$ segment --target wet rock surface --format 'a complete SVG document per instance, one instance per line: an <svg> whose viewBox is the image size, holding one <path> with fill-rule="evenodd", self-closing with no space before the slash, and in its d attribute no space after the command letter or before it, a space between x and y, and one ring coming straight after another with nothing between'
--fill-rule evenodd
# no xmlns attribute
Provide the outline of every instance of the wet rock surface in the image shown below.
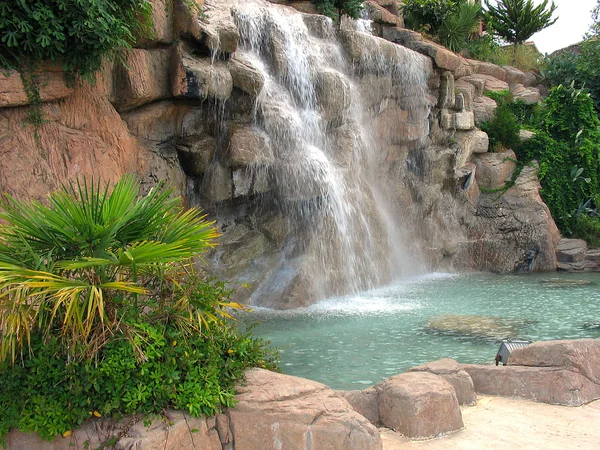
<svg viewBox="0 0 600 450"><path fill-rule="evenodd" d="M526 325L526 321L518 319L509 319L492 316L464 315L444 315L430 319L425 326L426 330L442 334L475 338L487 339L497 341L504 339L515 338L519 337L521 328Z"/></svg>

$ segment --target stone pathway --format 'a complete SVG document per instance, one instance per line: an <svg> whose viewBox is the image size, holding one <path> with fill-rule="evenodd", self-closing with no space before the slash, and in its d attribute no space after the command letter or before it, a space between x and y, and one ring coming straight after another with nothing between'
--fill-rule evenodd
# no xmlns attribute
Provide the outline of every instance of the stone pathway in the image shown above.
<svg viewBox="0 0 600 450"><path fill-rule="evenodd" d="M581 407L573 407L557 406L501 397L479 396L477 407L461 407L465 425L465 429L449 436L429 441L412 442L390 430L381 430L384 450L438 450L527 449L536 450L593 449L598 450L600 446L600 400Z"/></svg>

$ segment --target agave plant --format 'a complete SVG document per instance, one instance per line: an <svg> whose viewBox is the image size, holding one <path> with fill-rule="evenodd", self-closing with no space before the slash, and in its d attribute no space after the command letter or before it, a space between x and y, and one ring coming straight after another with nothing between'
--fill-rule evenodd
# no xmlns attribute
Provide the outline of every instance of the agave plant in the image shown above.
<svg viewBox="0 0 600 450"><path fill-rule="evenodd" d="M226 296L212 298L210 305L192 301L197 277L194 267L199 255L214 245L217 234L214 227L198 209L184 209L179 198L173 196L173 190L160 185L144 196L138 197L139 182L127 175L110 190L98 181L70 183L48 197L47 205L35 201L25 204L7 195L0 199L0 361L10 356L14 362L17 354L28 346L32 333L41 333L47 337L59 337L71 355L94 355L109 339L126 337L133 341L136 331L135 323L141 319L173 321L190 330L199 330L217 317L215 310L226 316L225 306L239 306L228 301Z"/></svg>

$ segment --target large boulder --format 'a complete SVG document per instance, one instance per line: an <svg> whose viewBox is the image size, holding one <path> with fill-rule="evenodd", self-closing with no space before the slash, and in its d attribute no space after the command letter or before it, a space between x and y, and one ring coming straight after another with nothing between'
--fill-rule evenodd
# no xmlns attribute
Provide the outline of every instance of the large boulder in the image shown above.
<svg viewBox="0 0 600 450"><path fill-rule="evenodd" d="M213 98L219 100L227 100L231 95L233 87L233 80L226 63L221 61L214 61L210 58L200 58L194 55L190 49L186 49L181 43L180 45L173 47L171 61L170 76L172 92L173 96L190 100L204 100L208 98Z"/></svg>
<svg viewBox="0 0 600 450"><path fill-rule="evenodd" d="M271 165L274 161L273 151L270 145L269 138L263 131L246 125L239 125L233 124L229 131L228 162L231 167L237 167L267 165Z"/></svg>
<svg viewBox="0 0 600 450"><path fill-rule="evenodd" d="M408 372L425 372L432 373L439 376L448 382L454 389L458 400L461 405L467 405L471 406L476 404L477 398L472 379L455 360L448 358L431 362L411 368Z"/></svg>
<svg viewBox="0 0 600 450"><path fill-rule="evenodd" d="M251 62L236 56L236 57L229 59L228 66L232 77L233 85L250 95L255 96L259 94L263 87L265 80L263 74L257 68L253 66Z"/></svg>
<svg viewBox="0 0 600 450"><path fill-rule="evenodd" d="M440 376L425 372L413 372L398 375L390 378L375 386L379 396L379 412L381 424L412 439L425 439L437 437L457 431L464 427L460 408L454 388Z"/></svg>
<svg viewBox="0 0 600 450"><path fill-rule="evenodd" d="M516 167L516 156L512 150L501 153L482 153L477 155L473 160L477 168L477 180L480 186L486 189L496 189L504 187Z"/></svg>
<svg viewBox="0 0 600 450"><path fill-rule="evenodd" d="M463 81L468 82L474 85L477 91L476 94L479 95L487 91L491 91L496 92L500 91L509 90L509 86L506 82L496 78L490 75L480 74L475 74L466 76L459 78Z"/></svg>
<svg viewBox="0 0 600 450"><path fill-rule="evenodd" d="M488 152L489 142L488 135L484 132L475 128L474 130L468 131L456 132L454 138L455 138L458 149L456 165L457 167L461 166L471 159L473 154L479 154Z"/></svg>
<svg viewBox="0 0 600 450"><path fill-rule="evenodd" d="M111 100L117 111L127 111L147 103L169 98L171 94L169 79L170 49L154 49L150 50L138 49L132 49L125 52L122 63L118 63L114 70Z"/></svg>
<svg viewBox="0 0 600 450"><path fill-rule="evenodd" d="M531 87L526 87L522 84L512 84L510 87L510 91L513 96L514 100L519 100L523 102L528 105L538 103L542 101L541 95L538 89Z"/></svg>
<svg viewBox="0 0 600 450"><path fill-rule="evenodd" d="M337 391L338 394L346 399L356 412L357 412L369 420L373 425L379 425L380 421L379 408L379 400L378 391L373 387L364 390L342 391Z"/></svg>
<svg viewBox="0 0 600 450"><path fill-rule="evenodd" d="M136 37L135 46L138 47L150 47L152 46L170 44L173 40L174 23L173 18L173 0L149 0L152 9L151 24L151 32L149 37Z"/></svg>
<svg viewBox="0 0 600 450"><path fill-rule="evenodd" d="M575 263L584 261L587 248L587 244L584 240L578 239L561 239L558 243L556 249L556 254L558 262L565 263Z"/></svg>
<svg viewBox="0 0 600 450"><path fill-rule="evenodd" d="M64 72L57 67L49 66L45 71L36 75L39 86L39 94L42 102L49 102L64 98L70 95L74 90L67 85ZM22 81L21 75L15 70L8 70L2 69L0 72L0 108L17 106L28 105L30 102Z"/></svg>
<svg viewBox="0 0 600 450"><path fill-rule="evenodd" d="M473 102L473 109L475 122L478 126L485 122L491 120L495 116L495 112L497 107L497 103L492 99L486 96L482 96L476 98Z"/></svg>
<svg viewBox="0 0 600 450"><path fill-rule="evenodd" d="M323 113L323 117L327 120L332 120L341 117L344 112L348 109L351 103L351 88L349 80L340 72L333 70L327 70L317 74L317 92L319 103Z"/></svg>
<svg viewBox="0 0 600 450"><path fill-rule="evenodd" d="M367 450L381 449L382 445L378 430L365 418L353 410L349 403L326 386L316 382L259 369L252 369L246 373L246 385L240 387L235 408L229 410L229 424L235 439L235 450L257 450L305 448L340 450L355 449Z"/></svg>
<svg viewBox="0 0 600 450"><path fill-rule="evenodd" d="M559 340L543 342L537 342L523 348L515 349L510 355L508 362L508 366L556 367L557 368L564 368L580 374L594 383L600 385L600 340L596 339L583 339L581 340Z"/></svg>
<svg viewBox="0 0 600 450"><path fill-rule="evenodd" d="M480 394L505 396L506 397L517 397L539 402L569 406L580 406L600 398L600 385L596 384L581 374L574 371L558 367L494 366L472 365L464 364L463 368L472 378L476 392Z"/></svg>

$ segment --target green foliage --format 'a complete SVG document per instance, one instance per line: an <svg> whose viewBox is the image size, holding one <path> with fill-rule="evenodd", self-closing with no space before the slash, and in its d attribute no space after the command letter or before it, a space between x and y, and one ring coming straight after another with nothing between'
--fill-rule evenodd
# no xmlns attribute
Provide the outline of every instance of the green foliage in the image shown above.
<svg viewBox="0 0 600 450"><path fill-rule="evenodd" d="M482 14L481 6L476 3L471 3L464 1L459 3L456 11L446 17L438 29L437 34L442 44L443 45L453 51L458 52L465 48L469 38L472 33L478 30L479 24Z"/></svg>
<svg viewBox="0 0 600 450"><path fill-rule="evenodd" d="M519 133L521 128L516 116L511 110L511 107L505 103L501 103L497 106L495 117L491 120L482 124L481 129L489 135L489 143L491 151L501 151L504 149L515 149L520 143Z"/></svg>
<svg viewBox="0 0 600 450"><path fill-rule="evenodd" d="M544 108L539 115L540 119L535 136L515 149L520 159L527 161L535 159L539 162L539 175L542 187L541 194L563 234L574 234L576 217L587 211L582 207L587 204L592 208L596 207L596 199L600 193L600 158L599 154L600 142L599 122L589 93L571 86L565 87L561 85L552 89L544 104Z"/></svg>
<svg viewBox="0 0 600 450"><path fill-rule="evenodd" d="M517 45L529 39L535 33L555 23L558 18L552 18L557 6L552 2L548 7L548 0L543 0L543 2L537 6L534 5L533 0L498 0L495 5L491 5L489 0L485 0L487 11L486 15L487 21L491 26L496 34L509 43L513 44L514 48L514 53L513 62L516 62Z"/></svg>
<svg viewBox="0 0 600 450"><path fill-rule="evenodd" d="M228 309L241 307L230 300L231 292L224 283L204 278L195 269L200 254L211 246L217 232L196 209L185 210L172 190L159 186L139 198L139 183L131 177L125 177L111 189L97 182L70 184L49 196L47 206L38 202L22 203L6 195L0 202L0 410L0 436L13 427L36 432L47 439L76 427L93 413L114 417L135 413L159 413L167 408L186 410L193 415L210 415L221 408L233 406L234 386L248 367L276 368L276 353L266 349L264 342L238 330Z"/></svg>
<svg viewBox="0 0 600 450"><path fill-rule="evenodd" d="M138 199L139 183L131 177L125 177L111 190L97 182L70 184L49 196L47 206L35 201L25 204L6 195L0 202L0 218L6 225L0 225L0 361L10 356L13 361L31 339L31 335L41 331L46 337L56 337L74 355L85 353L92 357L109 339L125 337L131 341L137 332L131 320L144 317L151 322L170 320L184 327L200 330L207 320L203 312L192 300L189 285L182 282L194 275L194 258L211 246L216 234L212 224L205 221L198 209L183 210L180 199L172 196L173 191L160 186Z"/></svg>
<svg viewBox="0 0 600 450"><path fill-rule="evenodd" d="M579 80L580 75L577 70L578 55L567 51L545 58L545 66L542 75L545 81L552 86L557 86L561 84L565 85L569 85L575 80L577 85L583 84Z"/></svg>
<svg viewBox="0 0 600 450"><path fill-rule="evenodd" d="M403 2L402 10L406 27L415 30L435 34L449 15L456 11L458 0L407 0Z"/></svg>
<svg viewBox="0 0 600 450"><path fill-rule="evenodd" d="M234 405L234 385L242 379L244 370L250 367L276 368L277 353L266 349L266 343L250 336L248 332L240 333L232 323L223 323L204 334L187 335L172 325L149 324L140 322L137 328L141 331L132 342L125 340L113 340L102 349L95 361L81 360L69 361L56 337L46 341L37 333L32 340L33 354L26 354L21 364L13 366L6 362L0 364L0 425L0 436L8 432L10 427L17 427L23 431L37 432L43 439L50 439L80 425L93 414L117 418L134 413L161 414L167 407L187 411L194 416L211 415L225 407ZM137 345L147 357L141 361L136 358Z"/></svg>
<svg viewBox="0 0 600 450"><path fill-rule="evenodd" d="M576 216L572 227L573 235L586 241L590 247L595 248L600 247L600 218L596 215L580 214Z"/></svg>
<svg viewBox="0 0 600 450"><path fill-rule="evenodd" d="M362 5L363 1L361 0L312 0L317 6L319 13L330 17L335 20L341 20L342 15L346 15L354 19L359 18L363 7Z"/></svg>
<svg viewBox="0 0 600 450"><path fill-rule="evenodd" d="M0 48L0 66L21 69L42 61L59 62L66 71L88 78L101 67L103 57L112 53L117 49L130 47L135 35L148 35L150 27L151 4L146 0L82 0L78 1L66 0L3 0L0 4L0 41L4 44Z"/></svg>
<svg viewBox="0 0 600 450"><path fill-rule="evenodd" d="M501 47L494 36L492 32L471 40L466 47L470 58L493 63L500 66L509 65L516 67L523 71L541 71L544 67L544 57L532 47L527 45L522 45L517 48L516 62L514 59L514 49L510 47Z"/></svg>
<svg viewBox="0 0 600 450"><path fill-rule="evenodd" d="M457 52L466 47L470 35L477 30L482 13L480 5L463 0L406 0L402 7L405 23L408 28L427 33L433 36L445 46L452 50Z"/></svg>
<svg viewBox="0 0 600 450"><path fill-rule="evenodd" d="M493 60L502 49L492 34L488 33L470 41L467 45L467 50L470 58L482 61L493 62Z"/></svg>

